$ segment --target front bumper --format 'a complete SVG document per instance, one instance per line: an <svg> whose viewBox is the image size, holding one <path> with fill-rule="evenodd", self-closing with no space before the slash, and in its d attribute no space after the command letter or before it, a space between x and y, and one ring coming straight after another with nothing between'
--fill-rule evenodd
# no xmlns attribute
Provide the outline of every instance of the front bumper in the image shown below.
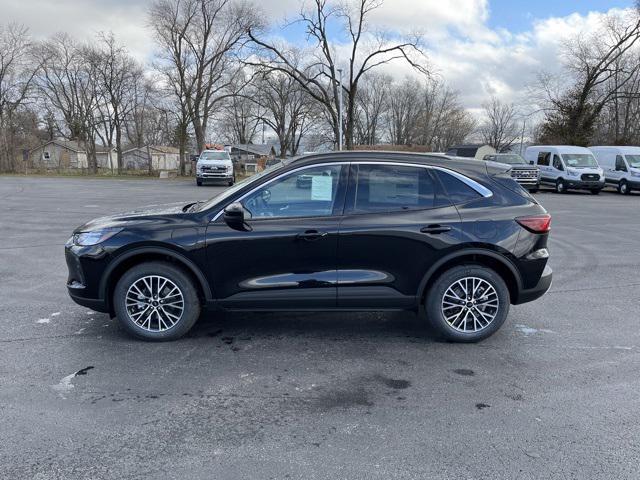
<svg viewBox="0 0 640 480"><path fill-rule="evenodd" d="M517 300L512 303L519 304L530 302L543 296L549 289L552 283L552 269L547 265L546 265L539 281L536 286L530 289L522 290L519 292Z"/></svg>
<svg viewBox="0 0 640 480"><path fill-rule="evenodd" d="M74 302L82 306L101 312L109 312L107 303L104 298L100 298L96 281L92 281L101 269L106 254L100 246L82 247L70 244L65 245L65 257L68 269L68 273L67 288L69 295Z"/></svg>
<svg viewBox="0 0 640 480"><path fill-rule="evenodd" d="M594 189L602 189L606 186L604 180L592 181L585 181L577 179L578 180L571 179L569 178L565 181L568 189L585 189L589 190Z"/></svg>
<svg viewBox="0 0 640 480"><path fill-rule="evenodd" d="M233 172L229 173L213 173L204 172L196 174L196 178L203 181L208 180L213 180L228 181L233 180Z"/></svg>

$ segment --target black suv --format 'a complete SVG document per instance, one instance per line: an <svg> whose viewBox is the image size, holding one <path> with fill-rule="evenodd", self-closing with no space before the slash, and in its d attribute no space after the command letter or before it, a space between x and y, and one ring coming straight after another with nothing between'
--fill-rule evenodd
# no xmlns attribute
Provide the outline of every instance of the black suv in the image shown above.
<svg viewBox="0 0 640 480"><path fill-rule="evenodd" d="M149 210L96 219L77 229L65 247L69 271L68 290L74 302L116 316L129 333L149 341L178 339L192 328L204 307L246 311L419 310L439 336L451 341L470 342L482 340L497 331L506 319L510 304L524 303L542 296L552 284L546 245L551 220L545 209L511 178L507 165L431 155L382 152L335 153L313 155L276 165L236 185L208 201L155 211Z"/></svg>

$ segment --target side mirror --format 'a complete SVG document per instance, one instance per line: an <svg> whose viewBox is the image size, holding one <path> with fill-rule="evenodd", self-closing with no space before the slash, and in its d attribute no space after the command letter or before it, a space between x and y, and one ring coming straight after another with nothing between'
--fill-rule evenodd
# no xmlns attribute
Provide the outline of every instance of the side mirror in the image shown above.
<svg viewBox="0 0 640 480"><path fill-rule="evenodd" d="M246 224L244 214L244 209L241 203L235 202L230 204L224 209L223 218L225 222L230 228L241 231L248 231L252 229Z"/></svg>

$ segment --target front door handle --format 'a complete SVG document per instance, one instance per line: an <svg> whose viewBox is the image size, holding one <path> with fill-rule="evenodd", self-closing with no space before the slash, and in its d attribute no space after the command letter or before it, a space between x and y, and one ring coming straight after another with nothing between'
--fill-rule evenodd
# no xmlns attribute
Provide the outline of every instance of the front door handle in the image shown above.
<svg viewBox="0 0 640 480"><path fill-rule="evenodd" d="M435 224L433 225L429 225L422 228L419 230L423 233L432 234L439 234L448 232L452 230L452 226Z"/></svg>
<svg viewBox="0 0 640 480"><path fill-rule="evenodd" d="M299 233L295 238L300 239L308 241L313 241L318 239L327 235L327 232L324 232L316 230L306 230L305 232Z"/></svg>

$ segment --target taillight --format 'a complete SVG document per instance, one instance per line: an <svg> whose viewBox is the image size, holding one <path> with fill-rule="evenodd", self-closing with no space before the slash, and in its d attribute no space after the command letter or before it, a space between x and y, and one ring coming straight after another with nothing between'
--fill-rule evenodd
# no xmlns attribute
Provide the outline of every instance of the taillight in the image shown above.
<svg viewBox="0 0 640 480"><path fill-rule="evenodd" d="M551 216L547 214L540 215L519 217L515 218L516 222L529 231L534 233L541 234L550 232L551 220Z"/></svg>

